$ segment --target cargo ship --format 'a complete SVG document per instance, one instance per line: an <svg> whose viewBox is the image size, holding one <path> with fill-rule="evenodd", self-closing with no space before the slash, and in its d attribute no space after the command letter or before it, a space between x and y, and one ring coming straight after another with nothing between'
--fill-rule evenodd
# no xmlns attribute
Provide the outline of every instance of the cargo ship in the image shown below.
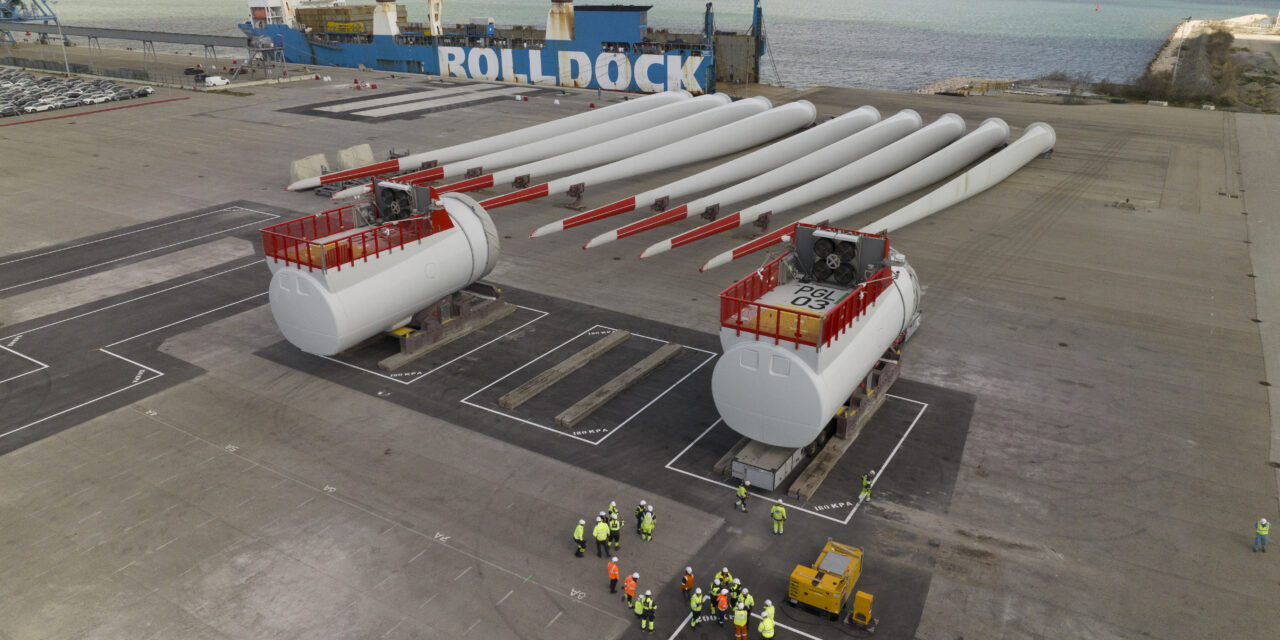
<svg viewBox="0 0 1280 640"><path fill-rule="evenodd" d="M545 26L500 26L491 18L472 18L466 23L447 25L443 22L443 0L429 0L425 22L409 22L406 7L390 0L348 5L341 1L307 2L303 0L249 0L250 20L238 26L258 43L254 47L291 63L336 66L527 84L647 93L681 89L695 94L715 92L716 83L758 82L760 60L766 49L762 10L754 0L751 26L742 32L716 30L712 3L708 2L702 32L680 33L649 27L649 5L574 5L572 0L551 0Z"/></svg>

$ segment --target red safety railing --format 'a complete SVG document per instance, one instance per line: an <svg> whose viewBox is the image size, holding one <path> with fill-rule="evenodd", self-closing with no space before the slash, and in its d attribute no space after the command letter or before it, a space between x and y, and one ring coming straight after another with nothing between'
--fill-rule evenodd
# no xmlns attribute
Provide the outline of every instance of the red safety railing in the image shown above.
<svg viewBox="0 0 1280 640"><path fill-rule="evenodd" d="M757 339L772 339L774 343L791 342L797 349L802 345L827 347L848 329L857 318L866 314L867 310L892 283L893 275L891 267L883 267L855 288L836 305L822 314L790 308L758 303L759 299L777 287L779 271L782 261L790 257L789 253L775 259L722 292L720 318L722 327L732 329L739 335L744 332L754 334ZM886 242L885 257L889 256Z"/></svg>
<svg viewBox="0 0 1280 640"><path fill-rule="evenodd" d="M790 255L786 254L773 260L760 269L723 291L721 295L721 326L735 330L739 336L743 332L755 334L757 338L772 338L776 344L785 341L795 343L797 350L800 345L816 346L821 336L822 315L764 304L755 301L777 287L780 263Z"/></svg>
<svg viewBox="0 0 1280 640"><path fill-rule="evenodd" d="M452 226L452 220L442 211L427 215L419 215L372 227L357 228L353 204L264 228L261 232L265 256L276 262L283 262L312 270L339 269L359 261L365 262L391 250L422 239L435 232ZM354 231L345 235L333 237L346 231Z"/></svg>
<svg viewBox="0 0 1280 640"><path fill-rule="evenodd" d="M883 267L858 286L827 313L823 320L822 335L822 343L825 348L848 329L857 317L864 315L867 310L890 285L893 280L892 270L888 267Z"/></svg>

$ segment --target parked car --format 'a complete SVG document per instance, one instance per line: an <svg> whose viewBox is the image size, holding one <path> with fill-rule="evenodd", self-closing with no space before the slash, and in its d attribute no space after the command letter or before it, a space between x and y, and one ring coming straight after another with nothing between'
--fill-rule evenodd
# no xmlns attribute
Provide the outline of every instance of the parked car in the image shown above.
<svg viewBox="0 0 1280 640"><path fill-rule="evenodd" d="M54 108L52 104L37 102L28 105L23 108L23 113L34 113L48 111Z"/></svg>
<svg viewBox="0 0 1280 640"><path fill-rule="evenodd" d="M150 95L155 93L154 89L149 86L145 86L137 89L133 92L134 97L140 97L144 95Z"/></svg>
<svg viewBox="0 0 1280 640"><path fill-rule="evenodd" d="M0 117L14 116L20 113L18 107L11 105L6 105L1 107L0 108Z"/></svg>
<svg viewBox="0 0 1280 640"><path fill-rule="evenodd" d="M204 81L206 87L222 86L230 84L230 82L227 78L220 76L207 76Z"/></svg>

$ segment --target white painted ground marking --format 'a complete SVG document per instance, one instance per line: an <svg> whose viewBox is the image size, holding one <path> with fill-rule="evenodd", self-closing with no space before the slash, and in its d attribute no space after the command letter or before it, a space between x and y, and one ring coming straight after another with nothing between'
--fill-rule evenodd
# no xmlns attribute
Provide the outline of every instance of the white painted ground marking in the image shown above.
<svg viewBox="0 0 1280 640"><path fill-rule="evenodd" d="M480 101L490 97L516 95L536 90L532 87L510 87L478 92L468 92L463 94L385 107L362 111L355 111L353 115L364 117L381 117L451 105Z"/></svg>
<svg viewBox="0 0 1280 640"><path fill-rule="evenodd" d="M255 221L215 232L187 239L177 242L146 250L111 260L70 270L23 283L0 288L0 292L23 287L45 281L130 259L165 249L190 243L198 240L223 234L238 229L259 224L262 221ZM279 217L273 214L265 214L274 218Z"/></svg>
<svg viewBox="0 0 1280 640"><path fill-rule="evenodd" d="M668 640L672 640L678 636L686 627L692 618L692 612L690 612L681 622L677 627L677 629L669 636Z"/></svg>
<svg viewBox="0 0 1280 640"><path fill-rule="evenodd" d="M800 630L777 622L775 616L775 626L779 628L811 640L823 640L823 639ZM674 632L669 636L668 640L673 640L686 630L691 629L687 626L692 618L692 613L686 615L682 622ZM758 619L762 619L762 615L757 613L751 613L751 617Z"/></svg>
<svg viewBox="0 0 1280 640"><path fill-rule="evenodd" d="M0 434L2 438L112 396L163 376L163 372L116 354L104 348L99 348L99 352L119 359L151 372L157 375L140 379L135 378L126 386L8 431ZM175 289L262 262L265 260L256 260L252 263L223 271L162 290L110 305L26 331L24 334L59 324L154 295ZM258 297L266 293L248 297L213 310L200 313L169 324L160 328L167 328ZM153 332L153 330L112 343L108 347L115 346L124 342Z"/></svg>
<svg viewBox="0 0 1280 640"><path fill-rule="evenodd" d="M722 422L721 417L713 423L666 464L665 468L685 475L694 478L733 490L736 486L674 467L674 463L714 428ZM896 454L902 444L912 431L929 406L928 403L892 394L886 394L886 396L920 405L920 409L908 428L877 472L877 476L872 485L883 476L883 472ZM839 519L814 510L808 509L776 499L761 495L753 491L756 497L768 502L772 502L782 504L790 509L828 520L837 523L847 525L862 503L861 499L851 510L845 518Z"/></svg>
<svg viewBox="0 0 1280 640"><path fill-rule="evenodd" d="M467 90L461 89L431 89L433 90L422 91L379 98L356 101L314 108L314 110L335 113L341 113L419 100L432 97L442 97L461 94Z"/></svg>
<svg viewBox="0 0 1280 640"><path fill-rule="evenodd" d="M481 619L477 619L470 625L464 633L464 636L468 634L475 626L477 626Z"/></svg>
<svg viewBox="0 0 1280 640"><path fill-rule="evenodd" d="M0 385L8 382L40 371L48 368L48 365L16 351L6 346L0 345L0 350L6 351L26 360L36 364L38 367L24 373L18 374L2 380L0 380ZM16 338L10 346L17 343Z"/></svg>
<svg viewBox="0 0 1280 640"><path fill-rule="evenodd" d="M561 611L559 611L547 624L544 628L548 628L564 613Z"/></svg>
<svg viewBox="0 0 1280 640"><path fill-rule="evenodd" d="M461 578L472 569L472 566L468 566L457 576L455 577L455 581Z"/></svg>
<svg viewBox="0 0 1280 640"><path fill-rule="evenodd" d="M103 511L99 510L79 520L77 524L82 524L88 520L93 518L102 513Z"/></svg>
<svg viewBox="0 0 1280 640"><path fill-rule="evenodd" d="M500 600L495 603L495 607L503 603L508 597L514 593L514 590L510 590L507 594L503 596Z"/></svg>
<svg viewBox="0 0 1280 640"><path fill-rule="evenodd" d="M822 640L820 637L815 636L778 622L775 615L775 627L783 629L812 640ZM756 613L751 613L751 617L758 619L762 619L763 615Z"/></svg>
<svg viewBox="0 0 1280 640"><path fill-rule="evenodd" d="M5 340L51 327L130 303L174 290L264 262L265 259L259 258L249 263L218 272L160 290L108 305L30 329L24 331L19 334L13 334L0 339Z"/></svg>
<svg viewBox="0 0 1280 640"><path fill-rule="evenodd" d="M220 213L242 210L266 215L277 219L278 215L237 207L230 207L171 221L137 229L130 231L52 250L6 261L0 263L0 267L7 265L73 249L146 231L161 227L177 224L203 217Z"/></svg>
<svg viewBox="0 0 1280 640"><path fill-rule="evenodd" d="M395 377L326 356L318 356L324 359L380 377L407 386L421 379L506 337L547 316L550 313L520 305L515 307L542 314L513 329L424 373L408 380L402 380Z"/></svg>
<svg viewBox="0 0 1280 640"><path fill-rule="evenodd" d="M106 345L106 347L112 347L120 344L188 321L206 315L231 307L268 294L268 292L262 292L206 311L199 314L182 319L129 337Z"/></svg>
<svg viewBox="0 0 1280 640"><path fill-rule="evenodd" d="M545 357L586 335L604 335L617 329L603 325L595 324L564 342L546 351L529 361L465 397L460 402L467 405L571 439L597 446L622 427L664 396L715 357L715 353L702 349L681 345L685 349L707 354L707 358L666 389L661 392L638 410L610 429L604 430L590 429L588 433L594 433L607 431L605 435L595 440L589 440L576 435L582 431L567 433L561 429L544 425L509 414L471 401L472 398ZM668 345L668 341L633 333L632 336ZM596 333L597 328L604 330Z"/></svg>

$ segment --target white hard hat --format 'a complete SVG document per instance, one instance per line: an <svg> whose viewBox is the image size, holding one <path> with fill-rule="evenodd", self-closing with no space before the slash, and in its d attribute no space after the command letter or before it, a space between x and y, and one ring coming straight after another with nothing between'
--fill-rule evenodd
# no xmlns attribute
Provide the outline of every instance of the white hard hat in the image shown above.
<svg viewBox="0 0 1280 640"><path fill-rule="evenodd" d="M616 506L616 502L615 501L611 501L610 504L610 506Z"/></svg>
<svg viewBox="0 0 1280 640"><path fill-rule="evenodd" d="M605 513L606 512L603 511L599 512L599 516L603 517L604 515L605 517Z"/></svg>
<svg viewBox="0 0 1280 640"><path fill-rule="evenodd" d="M618 514L612 513L608 515L611 519L616 520L618 519Z"/></svg>
<svg viewBox="0 0 1280 640"><path fill-rule="evenodd" d="M585 520L584 519L580 519L579 522L579 524L585 524Z"/></svg>
<svg viewBox="0 0 1280 640"><path fill-rule="evenodd" d="M766 599L764 603L767 606L772 606L771 600L767 599Z"/></svg>
<svg viewBox="0 0 1280 640"><path fill-rule="evenodd" d="M700 588L696 588L695 590L695 594L701 594L701 590Z"/></svg>
<svg viewBox="0 0 1280 640"><path fill-rule="evenodd" d="M653 506L651 505L649 505L646 507L647 511L652 512L653 510Z"/></svg>
<svg viewBox="0 0 1280 640"><path fill-rule="evenodd" d="M632 577L637 578L641 577L639 576L641 575L637 572L632 573Z"/></svg>
<svg viewBox="0 0 1280 640"><path fill-rule="evenodd" d="M641 504L642 506L646 504L646 501L642 499L640 502L640 506Z"/></svg>
<svg viewBox="0 0 1280 640"><path fill-rule="evenodd" d="M727 589L723 589L719 592L723 595L728 593L728 591Z"/></svg>
<svg viewBox="0 0 1280 640"><path fill-rule="evenodd" d="M613 557L612 556L611 561L616 563L618 560L618 558L617 557Z"/></svg>
<svg viewBox="0 0 1280 640"><path fill-rule="evenodd" d="M745 481L744 480L744 485L749 487L751 484L749 480Z"/></svg>
<svg viewBox="0 0 1280 640"><path fill-rule="evenodd" d="M691 567L686 567L686 573L692 573L692 571Z"/></svg>
<svg viewBox="0 0 1280 640"><path fill-rule="evenodd" d="M873 468L872 470L869 470L868 475L873 476L874 476L876 472Z"/></svg>
<svg viewBox="0 0 1280 640"><path fill-rule="evenodd" d="M647 596L651 595L651 591L646 589L645 594Z"/></svg>
<svg viewBox="0 0 1280 640"><path fill-rule="evenodd" d="M727 567L723 567L722 569L722 573L728 573L729 571Z"/></svg>
<svg viewBox="0 0 1280 640"><path fill-rule="evenodd" d="M1260 522L1264 525L1268 524L1268 521L1264 518L1262 518Z"/></svg>
<svg viewBox="0 0 1280 640"><path fill-rule="evenodd" d="M749 589L748 589L744 587L742 590L742 593L745 594L749 593Z"/></svg>

